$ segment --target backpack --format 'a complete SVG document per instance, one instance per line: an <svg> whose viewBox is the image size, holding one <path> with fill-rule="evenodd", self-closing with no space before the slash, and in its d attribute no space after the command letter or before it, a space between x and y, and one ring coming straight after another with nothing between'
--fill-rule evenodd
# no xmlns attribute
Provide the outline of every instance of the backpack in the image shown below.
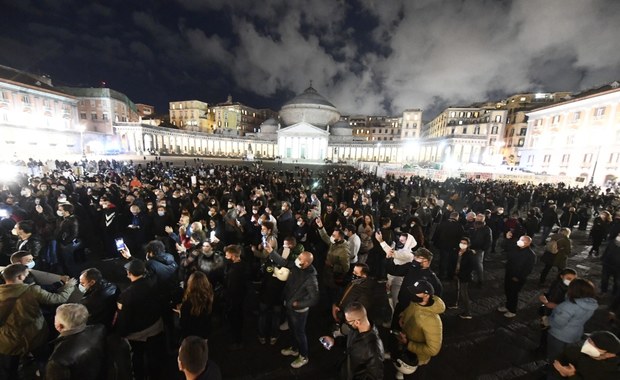
<svg viewBox="0 0 620 380"><path fill-rule="evenodd" d="M553 254L557 254L558 253L558 249L557 240L551 239L546 243L545 248L545 250Z"/></svg>

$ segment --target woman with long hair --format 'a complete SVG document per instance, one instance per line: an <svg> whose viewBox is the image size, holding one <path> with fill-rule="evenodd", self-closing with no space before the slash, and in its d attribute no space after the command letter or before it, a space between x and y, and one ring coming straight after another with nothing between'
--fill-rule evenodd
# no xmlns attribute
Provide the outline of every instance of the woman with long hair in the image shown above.
<svg viewBox="0 0 620 380"><path fill-rule="evenodd" d="M199 336L206 339L209 337L211 329L211 318L214 296L213 288L205 273L197 271L190 275L183 297L183 301L176 311L179 313L180 321L180 329L181 339L191 335Z"/></svg>

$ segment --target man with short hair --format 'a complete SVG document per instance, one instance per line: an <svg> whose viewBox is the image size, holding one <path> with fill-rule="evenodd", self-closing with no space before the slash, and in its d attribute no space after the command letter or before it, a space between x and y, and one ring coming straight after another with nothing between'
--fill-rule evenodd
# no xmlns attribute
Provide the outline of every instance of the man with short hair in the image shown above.
<svg viewBox="0 0 620 380"><path fill-rule="evenodd" d="M433 238L433 243L439 250L439 276L443 279L447 278L449 264L452 258L456 255L456 251L460 240L464 235L464 230L462 225L458 222L459 212L451 212L448 219L442 222L438 227Z"/></svg>
<svg viewBox="0 0 620 380"><path fill-rule="evenodd" d="M442 293L443 287L441 282L434 272L430 268L433 257L433 255L427 248L419 248L414 254L414 260L410 263L399 265L394 265L394 259L388 259L388 273L397 276L404 276L403 281L398 296L398 302L394 308L392 327L398 329L398 318L401 312L407 308L412 300L412 296L407 290L408 287L419 281L424 280L429 282L433 287L435 295L439 297Z"/></svg>
<svg viewBox="0 0 620 380"><path fill-rule="evenodd" d="M18 238L16 246L16 251L26 251L30 252L34 259L37 260L42 256L43 250L43 243L40 237L35 232L35 223L31 220L24 220L16 223L14 230Z"/></svg>
<svg viewBox="0 0 620 380"><path fill-rule="evenodd" d="M57 215L59 216L56 227L55 233L57 244L58 255L65 273L71 277L76 277L79 273L79 267L75 259L75 251L80 248L78 239L79 233L79 223L77 218L74 214L74 206L68 203L58 205Z"/></svg>
<svg viewBox="0 0 620 380"><path fill-rule="evenodd" d="M344 229L344 233L347 238L347 242L350 250L349 254L350 264L354 264L358 262L358 255L361 245L361 238L357 235L355 226L352 224L348 224Z"/></svg>
<svg viewBox="0 0 620 380"><path fill-rule="evenodd" d="M383 365L384 355L384 347L376 326L372 324L368 318L367 312L364 306L358 302L348 304L344 311L345 322L350 326L351 331L347 334L346 357L340 369L340 379L374 379L378 380L383 379L384 373ZM322 340L332 347L335 343L334 338L328 336L324 336Z"/></svg>
<svg viewBox="0 0 620 380"><path fill-rule="evenodd" d="M117 306L116 303L120 292L117 286L105 280L99 270L95 268L88 268L82 272L79 278L79 288L83 295L79 303L83 305L88 309L89 315L87 325L101 324L109 329L112 325Z"/></svg>
<svg viewBox="0 0 620 380"><path fill-rule="evenodd" d="M51 380L78 379L101 379L105 369L105 328L101 325L87 325L89 314L85 306L79 304L72 303L59 306L56 311L54 325L60 335L55 341L55 346L46 366L46 379Z"/></svg>
<svg viewBox="0 0 620 380"><path fill-rule="evenodd" d="M0 378L13 379L18 378L17 371L20 359L29 353L35 353L47 343L48 330L46 322L41 312L40 305L50 305L59 304L67 301L74 289L76 283L75 279L70 279L60 288L58 293L50 293L44 290L40 286L23 284L29 273L28 266L21 264L11 264L5 268L2 274L6 284L0 285L0 320L2 324L0 328L0 355L5 357L0 359Z"/></svg>
<svg viewBox="0 0 620 380"><path fill-rule="evenodd" d="M329 301L333 303L340 296L344 282L345 277L349 270L350 262L349 264L350 249L348 244L344 239L344 232L335 228L329 237L320 218L316 218L316 222L321 239L328 245L328 250L322 277L322 284L326 287L328 295Z"/></svg>
<svg viewBox="0 0 620 380"><path fill-rule="evenodd" d="M152 376L156 378L159 373L161 360L161 346L163 342L163 322L161 316L161 306L158 300L157 288L154 279L147 277L145 264L137 258L124 265L131 283L120 295L117 302L117 317L114 327L119 335L128 339L133 352L132 359L135 378L139 380Z"/></svg>
<svg viewBox="0 0 620 380"><path fill-rule="evenodd" d="M518 305L518 294L525 284L528 276L532 271L534 267L536 259L536 255L530 247L532 240L528 235L522 235L517 242L517 248L512 250L507 253L507 261L505 271L505 278L504 285L506 297L506 302L505 306L500 306L497 310L502 313L507 318L515 318Z"/></svg>
<svg viewBox="0 0 620 380"><path fill-rule="evenodd" d="M352 280L346 287L340 300L332 305L332 316L337 323L343 323L344 310L345 310L347 306L355 302L359 303L364 306L367 311L370 311L373 304L373 299L372 299L374 288L376 284L374 280L368 277L369 271L368 265L364 263L358 263L354 265L352 276Z"/></svg>
<svg viewBox="0 0 620 380"><path fill-rule="evenodd" d="M241 259L242 248L238 245L228 245L225 249L225 253L226 265L224 278L225 284L226 316L230 324L230 330L232 334L232 343L227 347L231 350L238 350L243 348L243 320L244 316L243 309L244 302L247 290L247 279L245 263ZM271 247L268 243L267 246Z"/></svg>
<svg viewBox="0 0 620 380"><path fill-rule="evenodd" d="M179 371L183 372L186 380L221 380L222 376L219 368L216 363L210 360L207 340L196 336L187 336L181 343L177 360Z"/></svg>
<svg viewBox="0 0 620 380"><path fill-rule="evenodd" d="M290 271L284 290L284 297L287 314L288 324L293 334L293 345L280 351L283 356L296 356L297 358L291 363L291 367L295 368L299 368L307 364L309 351L306 333L305 329L310 307L315 305L319 299L319 293L316 269L312 265L314 258L312 253L305 251L300 254L293 263L285 259L276 252L271 247L267 247L270 259L280 266L286 266Z"/></svg>

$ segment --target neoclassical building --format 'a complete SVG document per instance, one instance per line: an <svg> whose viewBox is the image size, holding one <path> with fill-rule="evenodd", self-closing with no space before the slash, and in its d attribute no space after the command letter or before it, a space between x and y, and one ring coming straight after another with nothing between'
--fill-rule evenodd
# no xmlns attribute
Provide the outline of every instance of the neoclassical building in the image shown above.
<svg viewBox="0 0 620 380"><path fill-rule="evenodd" d="M528 112L528 128L524 146L521 150L520 168L531 172L567 178L580 182L601 184L610 181L616 181L620 175L620 83L614 82L605 86L578 94L564 101Z"/></svg>
<svg viewBox="0 0 620 380"><path fill-rule="evenodd" d="M149 126L137 123L116 123L115 127L116 133L119 138L121 151L131 153L157 152L167 154L189 154L261 158L277 158L290 161L323 162L327 160L335 161L367 161L402 162L406 157L402 141L369 141L363 137L354 136L352 127L349 121L343 120L337 108L310 86L300 94L284 104L279 113L279 121L272 117L261 123L259 132L247 133L243 136L230 136L208 133Z"/></svg>

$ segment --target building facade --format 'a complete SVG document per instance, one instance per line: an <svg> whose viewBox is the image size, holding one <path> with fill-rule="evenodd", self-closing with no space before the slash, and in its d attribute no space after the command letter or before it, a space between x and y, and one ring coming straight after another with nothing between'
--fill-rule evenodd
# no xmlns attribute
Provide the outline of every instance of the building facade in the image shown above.
<svg viewBox="0 0 620 380"><path fill-rule="evenodd" d="M199 132L213 133L214 121L213 115L210 111L208 103L196 100L188 100L184 101L175 101L169 103L169 107L170 123L180 129L183 130Z"/></svg>
<svg viewBox="0 0 620 380"><path fill-rule="evenodd" d="M425 125L419 145L418 155L412 160L422 162L438 162L455 166L471 163L487 165L500 165L503 159L501 152L504 143L502 138L506 120L506 110L495 104L486 104L481 106L463 107L450 107L446 109L431 121Z"/></svg>
<svg viewBox="0 0 620 380"><path fill-rule="evenodd" d="M609 85L575 95L573 98L528 112L528 132L525 138L525 144L521 151L520 168L536 173L570 178L579 182L599 184L617 180L620 170L620 83L614 82Z"/></svg>
<svg viewBox="0 0 620 380"><path fill-rule="evenodd" d="M243 136L247 133L255 133L259 130L261 123L268 119L277 117L277 113L268 109L258 109L250 107L238 102L233 102L232 97L229 95L226 102L217 104L216 106L210 108L210 112L214 115L214 133L232 136L234 135Z"/></svg>

